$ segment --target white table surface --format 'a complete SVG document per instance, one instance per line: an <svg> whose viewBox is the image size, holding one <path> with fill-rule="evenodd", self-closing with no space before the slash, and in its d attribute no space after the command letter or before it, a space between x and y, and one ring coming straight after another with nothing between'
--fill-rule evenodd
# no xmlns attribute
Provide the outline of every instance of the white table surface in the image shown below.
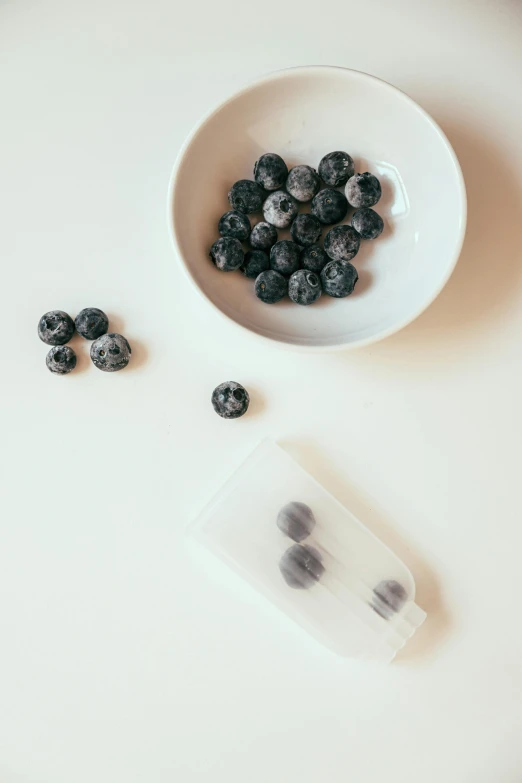
<svg viewBox="0 0 522 783"><path fill-rule="evenodd" d="M318 783L520 783L522 779L521 483L522 317L522 103L520 99L522 8L517 1L338 0L318 3L143 0L5 0L0 6L0 252L4 346L2 354L0 561L0 783ZM439 120L459 155L469 192L469 223L464 252L448 287L427 313L400 334L366 350L322 356L289 353L252 341L215 315L186 283L171 249L165 225L165 197L171 166L189 129L210 106L266 70L307 63L331 63L366 70L403 88ZM428 621L390 667L372 667L335 658L206 554L186 547L184 526L249 451L266 435L273 435L410 565L418 584L418 601L429 613ZM53 308L76 313L84 306L101 306L135 347L132 369L111 376L94 370L78 337L79 370L67 378L53 377L45 368L45 347L35 335L38 316ZM253 414L238 422L223 422L213 413L208 396L217 383L234 377L251 389Z"/></svg>

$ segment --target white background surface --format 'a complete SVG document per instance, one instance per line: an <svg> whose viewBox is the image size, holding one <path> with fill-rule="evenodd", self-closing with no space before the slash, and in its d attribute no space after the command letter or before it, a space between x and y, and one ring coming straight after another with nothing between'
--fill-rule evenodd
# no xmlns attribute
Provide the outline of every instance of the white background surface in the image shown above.
<svg viewBox="0 0 522 783"><path fill-rule="evenodd" d="M522 779L522 686L520 470L522 290L521 13L518 2L333 1L327 4L216 2L188 3L105 0L4 3L0 4L0 263L4 346L1 360L0 723L0 779L2 783L167 783L268 783L519 783ZM209 106L264 71L309 62L351 66L381 76L407 91L440 121L460 157L468 189L470 214L464 254L446 290L425 315L402 333L376 346L353 353L319 356L285 353L253 342L210 312L184 279L171 250L165 225L165 196L171 165L187 132ZM332 657L227 571L182 540L183 527L248 452L268 433L280 439L293 455L403 557L417 579L419 600L430 620L390 668L369 668ZM80 370L65 379L52 376L45 368L45 347L36 337L37 318L52 307L75 313L84 306L101 306L134 346L133 368L112 376L95 371L79 341ZM253 397L252 414L237 423L219 420L208 403L213 385L231 377L246 383Z"/></svg>

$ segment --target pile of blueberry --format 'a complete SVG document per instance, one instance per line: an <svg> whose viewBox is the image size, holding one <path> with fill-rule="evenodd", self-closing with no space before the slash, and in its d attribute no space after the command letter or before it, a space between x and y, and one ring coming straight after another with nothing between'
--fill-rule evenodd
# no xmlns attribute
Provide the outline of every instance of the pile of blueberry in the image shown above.
<svg viewBox="0 0 522 783"><path fill-rule="evenodd" d="M320 553L312 547L302 543L312 532L316 523L314 515L309 506L304 503L293 501L284 506L280 511L277 517L277 525L281 532L296 543L286 550L279 562L279 569L287 585L294 589L309 589L320 580L325 572ZM370 606L378 614L385 619L389 620L395 613L399 612L407 599L407 592L400 583L394 580L383 580L374 589Z"/></svg>
<svg viewBox="0 0 522 783"><path fill-rule="evenodd" d="M92 341L90 356L95 367L106 372L115 372L127 366L130 360L131 348L125 337L115 333L107 333L109 324L107 315L99 308L86 308L80 312L74 321L66 312L58 310L48 312L41 317L38 326L38 335L43 342L52 346L46 357L47 367L53 374L66 375L76 367L77 359L75 351L67 344L76 332L84 338Z"/></svg>
<svg viewBox="0 0 522 783"><path fill-rule="evenodd" d="M354 162L347 152L335 151L323 156L317 171L306 164L289 169L283 159L275 153L265 153L254 165L254 180L240 180L233 185L228 195L231 209L219 219L218 229L221 236L211 247L210 256L217 268L223 271L241 270L245 276L255 280L254 289L258 299L272 305L287 296L298 305L310 305L324 293L338 299L352 294L359 275L350 261L357 255L361 240L376 239L383 231L383 220L372 208L381 198L381 186L378 179L370 173L355 174ZM327 231L322 247L320 241L324 227L340 223L345 219L350 207L356 208L351 217L351 225L338 225ZM262 210L264 220L252 226L248 215ZM291 239L278 239L278 229L290 229ZM310 202L310 213L298 213L299 205ZM247 242L250 248L245 253L242 244ZM335 188L345 187L345 193Z"/></svg>

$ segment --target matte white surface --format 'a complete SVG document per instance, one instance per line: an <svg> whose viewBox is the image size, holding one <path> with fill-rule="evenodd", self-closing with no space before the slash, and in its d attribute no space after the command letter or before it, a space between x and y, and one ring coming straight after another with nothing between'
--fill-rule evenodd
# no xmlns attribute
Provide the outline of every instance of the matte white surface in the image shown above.
<svg viewBox="0 0 522 783"><path fill-rule="evenodd" d="M20 1L0 5L2 125L0 155L0 259L2 270L0 589L0 780L4 783L208 783L382 783L521 783L522 685L520 467L522 376L522 288L521 15L519 2L357 2L334 0L324 7L268 0L260 7L228 0L220 3ZM431 113L447 133L462 163L469 197L468 233L462 258L442 295L418 321L388 341L346 355L296 355L254 343L214 315L187 283L172 253L165 222L165 197L171 166L185 137L204 111L241 85L269 70L308 62L345 65L374 73L401 87ZM262 436L273 435L410 566L429 619L391 667L371 668L335 659L229 573L182 538L183 527ZM53 377L45 368L45 347L36 336L37 317L52 307L75 313L89 304L105 308L135 348L133 368L111 376L90 368L85 344L77 343L81 368L68 378ZM208 399L215 383L234 378L249 386L253 414L242 421L224 422L214 415Z"/></svg>
<svg viewBox="0 0 522 783"><path fill-rule="evenodd" d="M355 70L317 66L277 71L235 94L203 120L181 151L170 182L167 213L175 250L195 287L224 315L253 334L287 345L317 349L361 346L382 339L415 319L438 295L454 268L462 246L466 222L466 197L461 170L449 143L430 116L402 92L380 80ZM221 215L228 210L227 191L236 180L252 177L253 164L265 151L280 154L289 167L303 163L316 167L327 152L348 147L357 172L369 171L379 177L383 194L376 207L386 226L378 241L363 241L354 261L360 276L351 298L338 300L324 295L313 307L297 307L287 298L273 307L260 302L253 293L253 282L240 275L224 274L209 263L209 249L218 236L217 227ZM290 232L279 232L279 238L290 238ZM354 210L350 209L344 223L349 223ZM251 215L252 225L262 216ZM323 226L323 240L329 231ZM309 203L301 211L310 212Z"/></svg>

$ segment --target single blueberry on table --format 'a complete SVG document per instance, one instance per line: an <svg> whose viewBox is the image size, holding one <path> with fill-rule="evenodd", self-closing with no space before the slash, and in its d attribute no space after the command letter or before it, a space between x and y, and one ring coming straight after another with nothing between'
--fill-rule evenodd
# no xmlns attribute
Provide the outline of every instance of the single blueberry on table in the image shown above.
<svg viewBox="0 0 522 783"><path fill-rule="evenodd" d="M279 569L284 579L288 586L294 589L309 589L321 579L325 569L321 562L320 555L316 550L306 545L294 544L283 555L279 563Z"/></svg>
<svg viewBox="0 0 522 783"><path fill-rule="evenodd" d="M321 284L319 276L314 272L304 269L300 269L291 275L289 282L288 293L291 300L297 304L305 306L314 303L322 294Z"/></svg>
<svg viewBox="0 0 522 783"><path fill-rule="evenodd" d="M241 180L233 184L228 195L229 202L233 209L246 214L258 211L261 209L265 195L264 191L256 182L249 180Z"/></svg>
<svg viewBox="0 0 522 783"><path fill-rule="evenodd" d="M313 199L311 205L311 211L314 216L318 218L320 222L327 225L340 222L345 218L348 211L348 202L344 194L330 188L325 188L318 193Z"/></svg>
<svg viewBox="0 0 522 783"><path fill-rule="evenodd" d="M358 233L352 226L346 225L332 227L325 236L324 244L324 248L329 258L335 261L350 261L358 253L360 245L360 237Z"/></svg>
<svg viewBox="0 0 522 783"><path fill-rule="evenodd" d="M246 277L254 279L257 278L260 273L269 269L270 265L268 254L261 250L253 250L246 253L244 257L244 261L240 269Z"/></svg>
<svg viewBox="0 0 522 783"><path fill-rule="evenodd" d="M321 245L315 244L304 248L301 254L301 264L303 268L316 273L320 273L326 264L330 260Z"/></svg>
<svg viewBox="0 0 522 783"><path fill-rule="evenodd" d="M258 298L265 303L272 304L276 303L285 297L288 291L288 282L286 278L278 272L271 269L261 273L256 279L255 284L255 293Z"/></svg>
<svg viewBox="0 0 522 783"><path fill-rule="evenodd" d="M348 180L345 190L347 199L350 205L356 208L365 207L372 207L378 202L382 194L380 182L375 176L368 172L360 174L356 174Z"/></svg>
<svg viewBox="0 0 522 783"><path fill-rule="evenodd" d="M368 240L375 239L382 233L384 226L384 222L380 215L371 208L363 207L355 211L352 216L351 223L363 240Z"/></svg>
<svg viewBox="0 0 522 783"><path fill-rule="evenodd" d="M287 193L283 191L276 191L269 195L263 205L263 214L265 221L277 228L288 228L298 213L297 202Z"/></svg>
<svg viewBox="0 0 522 783"><path fill-rule="evenodd" d="M337 187L345 184L350 177L354 175L354 161L348 153L341 151L335 151L324 156L319 163L318 172L325 184L331 187Z"/></svg>
<svg viewBox="0 0 522 783"><path fill-rule="evenodd" d="M290 240L280 240L271 248L270 255L270 265L271 269L281 274L289 276L300 268L300 260L301 248L294 242Z"/></svg>
<svg viewBox="0 0 522 783"><path fill-rule="evenodd" d="M126 338L119 334L114 333L110 333L102 336L96 340L91 345L90 354L93 364L99 369L105 372L116 372L126 367L130 361L131 353L131 348Z"/></svg>
<svg viewBox="0 0 522 783"><path fill-rule="evenodd" d="M220 218L218 226L219 233L224 237L229 237L237 239L241 241L245 241L249 238L251 231L251 226L248 216L237 210L232 210L227 212Z"/></svg>
<svg viewBox="0 0 522 783"><path fill-rule="evenodd" d="M249 243L253 249L268 250L277 242L278 238L277 229L272 225L266 222L259 222L254 226L250 235Z"/></svg>
<svg viewBox="0 0 522 783"><path fill-rule="evenodd" d="M356 283L358 279L358 275L357 271L353 265L346 261L330 261L323 269L320 275L324 293L332 297L341 298L348 296L353 292Z"/></svg>
<svg viewBox="0 0 522 783"><path fill-rule="evenodd" d="M216 387L212 393L211 402L216 413L223 418L228 419L235 419L244 415L247 411L250 401L248 393L242 385L236 382L225 382Z"/></svg>
<svg viewBox="0 0 522 783"><path fill-rule="evenodd" d="M217 268L224 272L233 271L237 269L242 265L244 257L243 249L239 240L231 237L222 237L213 244L209 254Z"/></svg>
<svg viewBox="0 0 522 783"><path fill-rule="evenodd" d="M286 189L290 195L299 202L303 203L311 201L320 188L320 180L316 171L308 165L299 165L292 168L289 173L286 182Z"/></svg>
<svg viewBox="0 0 522 783"><path fill-rule="evenodd" d="M314 515L309 506L301 502L290 502L279 511L277 519L277 525L284 535L299 543L310 535L316 523Z"/></svg>
<svg viewBox="0 0 522 783"><path fill-rule="evenodd" d="M275 191L283 188L288 174L288 169L283 159L278 155L274 153L266 153L257 160L254 166L254 179L259 185L267 191Z"/></svg>
<svg viewBox="0 0 522 783"><path fill-rule="evenodd" d="M77 316L75 320L76 331L84 338L90 340L96 339L107 332L109 323L107 315L101 310L97 308L84 308Z"/></svg>
<svg viewBox="0 0 522 783"><path fill-rule="evenodd" d="M323 228L321 222L314 216L310 214L298 214L291 225L290 233L293 241L302 246L307 246L317 243L321 236Z"/></svg>
<svg viewBox="0 0 522 783"><path fill-rule="evenodd" d="M75 352L69 346L61 345L59 346L51 347L46 357L46 364L48 368L53 374L64 375L69 373L76 367L77 359Z"/></svg>
<svg viewBox="0 0 522 783"><path fill-rule="evenodd" d="M75 326L71 317L63 311L55 310L46 313L40 320L38 326L38 335L43 342L49 345L63 345L70 341L75 331Z"/></svg>
<svg viewBox="0 0 522 783"><path fill-rule="evenodd" d="M374 590L374 599L371 606L379 615L385 619L390 619L393 615L401 610L407 599L407 594L405 588L398 582L394 580L382 580Z"/></svg>

